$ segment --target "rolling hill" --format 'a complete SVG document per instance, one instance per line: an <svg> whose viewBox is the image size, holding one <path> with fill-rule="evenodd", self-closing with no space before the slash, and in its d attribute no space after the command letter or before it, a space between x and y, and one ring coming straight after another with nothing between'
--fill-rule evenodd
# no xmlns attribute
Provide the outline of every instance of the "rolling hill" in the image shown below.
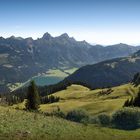
<svg viewBox="0 0 140 140"><path fill-rule="evenodd" d="M119 86L115 87L114 87L110 89L110 88L99 89L91 90L89 88L79 85L75 85L75 84L68 87L64 90L62 90L51 95L53 95L59 97L60 97L60 101L55 103L48 104L44 104L40 105L40 111L47 112L51 112L55 110L59 107L61 110L62 111L66 113L69 111L76 109L83 109L87 111L90 115L95 116L93 115L98 115L101 113L105 113L110 114L119 109L122 108L123 105L126 100L126 99L130 98L135 95L138 91L140 86L136 87L130 83ZM24 102L13 106L13 108L16 108L25 109Z"/></svg>
<svg viewBox="0 0 140 140"><path fill-rule="evenodd" d="M57 139L67 140L72 139L82 140L86 139L93 140L91 139L99 140L103 139L110 140L114 139L119 140L124 140L131 139L129 140L139 139L140 135L140 129L135 130L131 131L127 131L111 128L99 126L94 124L90 124L86 125L78 123L68 121L64 119L51 116L44 116L43 114L19 110L24 108L24 103L22 103L9 107L4 107L0 106L0 132L0 137L3 140L9 139L13 140L18 139L32 139L36 140L41 139L43 140L46 139L50 140ZM115 111L121 108L124 103L126 99L130 98L132 95L135 96L139 89L139 86L137 87L129 83L127 84L116 87L113 87L111 90L106 88L107 89L101 89L91 90L85 87L78 85L72 85L65 90L60 91L53 94L55 96L60 96L60 101L56 103L46 104L40 106L40 112L51 112L57 110L58 106L64 113L66 113L71 110L76 109L83 109L87 111L91 116L95 116L104 113L111 114Z"/></svg>

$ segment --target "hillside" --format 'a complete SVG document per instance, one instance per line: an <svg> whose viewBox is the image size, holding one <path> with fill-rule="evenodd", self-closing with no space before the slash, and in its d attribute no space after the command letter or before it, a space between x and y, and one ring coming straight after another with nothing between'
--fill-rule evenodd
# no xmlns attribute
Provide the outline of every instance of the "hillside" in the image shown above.
<svg viewBox="0 0 140 140"><path fill-rule="evenodd" d="M111 88L111 90L106 88L107 89L101 89L91 90L85 87L78 85L72 85L70 86L65 90L60 91L53 94L55 96L60 97L60 101L55 103L47 104L43 104L40 106L40 110L44 112L51 112L55 110L59 107L61 110L62 111L66 113L67 112L74 109L84 109L91 115L97 115L101 113L106 113L110 114L116 110L121 109L125 101L133 95L138 92L138 88L140 87L135 87L131 84L126 84L124 85L123 85ZM18 108L16 107L23 109L24 107L24 103L21 103L17 105L12 106L14 107L12 108Z"/></svg>
<svg viewBox="0 0 140 140"><path fill-rule="evenodd" d="M139 45L136 47L124 44L119 44L105 47L100 45L91 45L85 41L77 41L73 38L68 36L66 33L61 35L57 37L52 37L49 33L45 33L42 38L39 38L35 40L31 39L33 38L28 38L16 37L12 36L6 39L2 37L0 39L0 91L5 91L9 90L9 85L12 85L18 83L22 83L39 74L45 73L50 69L62 69L60 70L70 69L74 67L78 68L85 65L89 64L93 64L101 61L114 58L127 56L135 52L140 49Z"/></svg>
<svg viewBox="0 0 140 140"><path fill-rule="evenodd" d="M140 135L140 129L135 130L131 131L127 131L116 129L104 127L92 124L84 125L85 124L71 122L63 119L50 116L50 117L35 113L28 112L20 110L15 110L14 107L23 107L23 102L22 104L11 106L13 107L4 107L0 106L0 139L5 140L9 139L10 140L16 140L20 139L23 140L27 139L38 140L44 140L46 139L51 140L58 139L67 140L71 139L82 140L88 139L89 140L102 140L100 139L110 140L114 139L115 140L130 140L139 139ZM138 91L138 87L134 87L134 86L130 84L126 84L121 86L112 88L110 95L105 92L109 89L104 89L90 90L85 87L77 85L73 85L69 87L65 90L55 93L54 96L58 96L61 98L60 102L56 103L41 105L41 111L47 112L51 112L57 109L58 105L63 112L67 112L71 110L81 108L87 110L90 115L97 115L101 113L108 113L110 114L117 110L121 108L125 100Z"/></svg>
<svg viewBox="0 0 140 140"><path fill-rule="evenodd" d="M89 89L82 86L77 85L73 85L69 87L65 90L58 92L54 94L52 94L61 98L61 100L57 103L56 103L41 105L41 110L45 112L46 111L50 111L50 112L57 109L58 105L62 111L67 112L74 109L85 109L91 115L96 115L102 113L109 113L109 114L115 111L116 110L120 109L123 105L126 99L130 98L133 94L137 93L138 89L138 87L134 87L134 86L130 84L125 84L127 85L122 85L117 87L111 88L112 92L108 94L107 89L105 89L89 90Z"/></svg>
<svg viewBox="0 0 140 140"><path fill-rule="evenodd" d="M73 83L78 82L85 83L90 86L90 87L95 88L109 87L116 86L126 83L130 82L135 74L140 71L140 53L138 50L138 52L128 57L112 59L113 60L104 61L96 64L90 65L85 66L79 69L71 75L65 79Z"/></svg>
<svg viewBox="0 0 140 140"><path fill-rule="evenodd" d="M99 127L94 125L90 125L86 126L82 124L71 122L61 119L54 117L49 117L43 116L39 114L30 113L28 112L11 109L7 107L2 107L0 106L0 135L0 139L3 140L19 140L17 139L24 140L26 139L31 140L52 140L56 139L67 140L73 139L74 140L94 140L102 140L100 139L110 140L114 139L115 140L130 140L139 139L140 135L140 129L133 131L126 131L113 129L109 128Z"/></svg>

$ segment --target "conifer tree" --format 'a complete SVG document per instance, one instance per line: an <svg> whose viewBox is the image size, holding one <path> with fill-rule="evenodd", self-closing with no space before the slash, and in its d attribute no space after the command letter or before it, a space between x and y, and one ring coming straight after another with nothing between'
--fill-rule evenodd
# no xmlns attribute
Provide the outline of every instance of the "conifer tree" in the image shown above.
<svg viewBox="0 0 140 140"><path fill-rule="evenodd" d="M31 82L28 88L27 95L26 109L29 110L38 110L40 102L40 98L39 95L38 90L34 81L31 81Z"/></svg>
<svg viewBox="0 0 140 140"><path fill-rule="evenodd" d="M140 107L140 87L136 97L135 98L133 102L133 106L135 106Z"/></svg>
<svg viewBox="0 0 140 140"><path fill-rule="evenodd" d="M136 86L138 86L140 83L140 73L136 73L134 76L133 81L132 79L132 83Z"/></svg>
<svg viewBox="0 0 140 140"><path fill-rule="evenodd" d="M132 106L136 107L140 107L140 87L136 97L134 98L133 96L129 101L129 99L125 101L123 108L124 107Z"/></svg>
<svg viewBox="0 0 140 140"><path fill-rule="evenodd" d="M123 107L128 107L129 105L129 99L127 99L124 104Z"/></svg>

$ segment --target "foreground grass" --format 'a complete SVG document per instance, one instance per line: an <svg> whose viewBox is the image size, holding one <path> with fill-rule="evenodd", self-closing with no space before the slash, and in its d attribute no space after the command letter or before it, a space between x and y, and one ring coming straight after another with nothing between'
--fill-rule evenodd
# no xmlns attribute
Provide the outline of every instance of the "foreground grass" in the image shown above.
<svg viewBox="0 0 140 140"><path fill-rule="evenodd" d="M0 140L24 140L28 139L28 140L32 139L33 140L71 140L69 139L78 140L103 140L101 139L108 140L131 140L140 139L140 129L133 131L126 131L108 128L99 127L94 125L87 125L87 126L82 124L71 122L61 119L54 117L47 117L40 114L33 113L12 109L8 107L0 107Z"/></svg>

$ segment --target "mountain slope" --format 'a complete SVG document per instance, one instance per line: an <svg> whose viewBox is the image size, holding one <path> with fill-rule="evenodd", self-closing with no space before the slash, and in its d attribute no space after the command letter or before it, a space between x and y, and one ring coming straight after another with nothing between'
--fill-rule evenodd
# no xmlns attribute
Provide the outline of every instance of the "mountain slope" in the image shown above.
<svg viewBox="0 0 140 140"><path fill-rule="evenodd" d="M131 81L135 73L139 72L140 70L140 51L138 51L138 52L131 56L127 57L114 59L102 62L92 65L88 65L81 68L74 73L65 79L73 83L78 82L85 83L93 88L100 88L105 87L116 86L121 84L126 83Z"/></svg>
<svg viewBox="0 0 140 140"><path fill-rule="evenodd" d="M127 56L137 51L140 47L135 47L124 44L116 44L118 45L104 47L99 45L91 45L84 41L77 41L73 38L68 36L66 33L61 35L57 37L52 37L49 33L45 33L42 38L38 38L37 40L33 40L32 38L28 38L24 39L20 37L16 37L12 36L12 37L6 39L1 37L0 40L0 91L7 91L8 89L7 84L21 83L26 81L32 77L38 75L38 73L43 73L49 70L50 69L64 69L76 67L78 68L85 65L90 64L92 64L105 60L118 57Z"/></svg>

